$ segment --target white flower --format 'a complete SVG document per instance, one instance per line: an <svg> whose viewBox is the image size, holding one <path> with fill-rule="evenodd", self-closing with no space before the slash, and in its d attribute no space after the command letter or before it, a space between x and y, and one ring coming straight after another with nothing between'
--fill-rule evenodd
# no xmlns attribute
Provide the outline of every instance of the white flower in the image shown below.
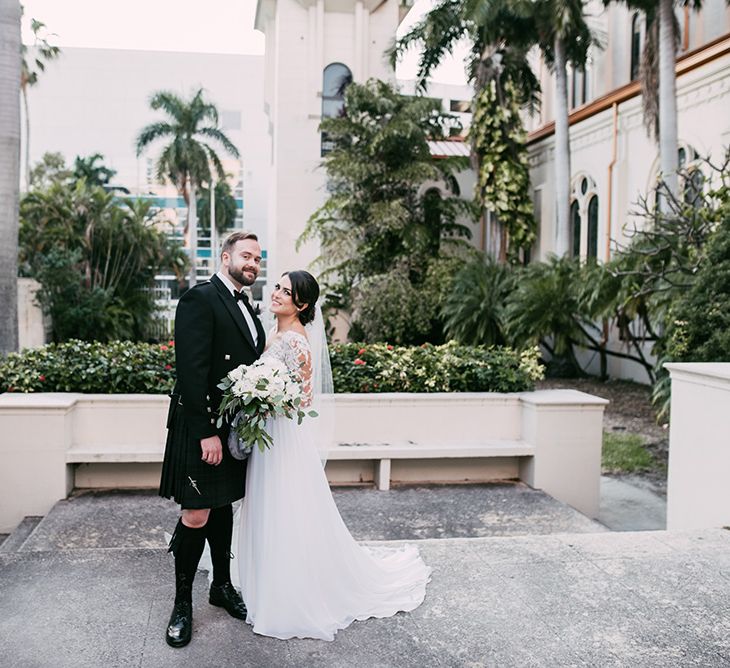
<svg viewBox="0 0 730 668"><path fill-rule="evenodd" d="M242 379L245 372L245 368L242 364L228 373L228 377L233 381L238 381Z"/></svg>

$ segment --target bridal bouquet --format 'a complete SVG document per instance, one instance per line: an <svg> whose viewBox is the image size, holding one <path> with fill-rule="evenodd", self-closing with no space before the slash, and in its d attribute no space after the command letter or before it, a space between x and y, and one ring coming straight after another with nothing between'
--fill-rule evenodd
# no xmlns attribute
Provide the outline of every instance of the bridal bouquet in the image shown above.
<svg viewBox="0 0 730 668"><path fill-rule="evenodd" d="M272 437L264 430L266 419L273 416L296 417L300 425L305 416L316 417L317 413L313 410L306 412L301 407L305 395L296 376L290 372L283 363L271 357L258 360L251 365L241 365L229 372L217 386L224 392L219 408L219 416L217 425L220 429L225 415L232 417L231 430L228 445L232 455L238 459L245 459L251 451L255 443L262 453L273 444Z"/></svg>

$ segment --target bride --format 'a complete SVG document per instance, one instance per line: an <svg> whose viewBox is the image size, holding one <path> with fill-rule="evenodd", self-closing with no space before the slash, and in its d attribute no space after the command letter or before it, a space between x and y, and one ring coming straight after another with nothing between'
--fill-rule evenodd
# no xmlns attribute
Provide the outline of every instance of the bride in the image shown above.
<svg viewBox="0 0 730 668"><path fill-rule="evenodd" d="M411 611L422 603L430 573L414 546L369 548L358 544L350 534L339 513L329 489L318 447L326 445L327 437L322 418L307 418L298 426L296 420L284 418L269 419L266 429L273 438L273 447L262 453L254 446L249 463L239 531L238 567L243 598L248 608L247 621L256 633L283 639L295 637L333 640L335 633L355 620L393 615L399 611ZM272 294L270 309L278 322L263 356L275 356L299 376L309 404L317 408L323 384L321 370L330 371L321 313L316 305L320 290L315 278L305 271L294 271L283 275Z"/></svg>

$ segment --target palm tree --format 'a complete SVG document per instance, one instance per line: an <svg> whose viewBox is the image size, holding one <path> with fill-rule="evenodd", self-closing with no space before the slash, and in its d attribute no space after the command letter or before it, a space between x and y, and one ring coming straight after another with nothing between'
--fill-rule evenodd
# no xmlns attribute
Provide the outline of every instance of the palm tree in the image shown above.
<svg viewBox="0 0 730 668"><path fill-rule="evenodd" d="M660 171L667 188L675 197L678 193L678 131L676 97L676 66L677 34L673 0L658 0L659 59L658 106L659 119Z"/></svg>
<svg viewBox="0 0 730 668"><path fill-rule="evenodd" d="M175 186L187 205L187 220L185 230L190 239L191 267L189 285L193 287L196 283L197 234L196 207L196 190L204 183L210 183L212 178L211 165L219 182L226 179L225 171L217 152L209 142L217 143L229 154L237 159L241 155L236 147L219 127L218 108L203 99L203 90L199 89L188 101L171 92L161 90L151 96L150 105L153 110L162 110L169 118L148 125L141 130L136 140L137 157L152 144L160 140L168 140L157 161L157 177L159 181L170 180Z"/></svg>
<svg viewBox="0 0 730 668"><path fill-rule="evenodd" d="M391 58L415 44L423 44L419 67L419 81L422 85L425 78L461 38L468 37L472 44L469 72L477 97L490 80L496 80L504 88L504 81L511 81L517 90L522 104L534 106L539 85L527 61L528 48L535 44L539 46L547 63L554 70L556 79L555 156L558 237L556 251L560 256L568 252L570 187L570 153L568 123L567 64L579 68L585 66L590 46L596 41L585 19L585 0L539 0L534 3L517 0L444 0L392 48ZM474 155L474 162L478 164L480 156Z"/></svg>
<svg viewBox="0 0 730 668"><path fill-rule="evenodd" d="M20 167L20 109L18 92L21 79L21 44L20 29L21 9L18 0L0 0L0 314L0 355L17 350L18 346L17 275L19 194Z"/></svg>
<svg viewBox="0 0 730 668"><path fill-rule="evenodd" d="M20 87L23 99L25 118L25 184L26 190L30 188L30 127L28 97L28 89L38 83L39 76L44 72L47 63L59 57L61 48L49 44L45 30L45 24L35 19L31 19L31 27L34 37L32 60L29 60L28 46L22 44L22 65Z"/></svg>
<svg viewBox="0 0 730 668"><path fill-rule="evenodd" d="M640 74L645 124L650 136L655 136L659 144L660 164L660 175L669 196L675 198L679 195L678 165L678 138L676 76L676 55L680 37L678 24L675 13L675 0L623 0L630 9L643 11L646 21L646 38L642 55ZM681 7L689 7L695 11L702 9L702 0L679 0L676 4ZM665 212L669 208L665 197L660 197L660 206ZM614 0L603 0L607 4Z"/></svg>
<svg viewBox="0 0 730 668"><path fill-rule="evenodd" d="M87 157L76 156L74 163L73 179L79 179L84 178L89 185L108 186L110 181L116 174L116 170L106 167L103 162L105 157L100 153L96 153Z"/></svg>
<svg viewBox="0 0 730 668"><path fill-rule="evenodd" d="M560 257L569 251L570 225L570 154L567 68L569 64L575 69L582 69L587 62L589 49L596 41L586 21L585 8L586 0L539 0L536 6L538 36L537 41L546 63L553 70L555 78L555 181L557 232L555 253Z"/></svg>
<svg viewBox="0 0 730 668"><path fill-rule="evenodd" d="M470 132L472 166L477 174L476 199L481 208L497 212L501 232L498 241L489 251L503 261L507 256L508 228L512 229L515 245L529 246L533 235L534 219L526 174L526 159L521 120L512 107L536 108L538 102L539 84L527 60L527 54L534 41L535 29L533 3L527 0L441 0L426 16L387 51L392 65L411 47L421 47L417 78L417 91L426 90L428 76L462 39L469 39L471 52L467 62L467 74L475 90L472 106L474 112ZM505 176L515 189L509 196L508 209L496 201L505 186ZM500 147L500 156L493 152L494 147Z"/></svg>

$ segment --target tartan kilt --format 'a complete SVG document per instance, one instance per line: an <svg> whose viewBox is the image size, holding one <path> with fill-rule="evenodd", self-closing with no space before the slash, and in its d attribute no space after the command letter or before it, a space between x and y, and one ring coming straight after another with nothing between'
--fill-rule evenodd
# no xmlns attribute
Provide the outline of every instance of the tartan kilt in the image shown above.
<svg viewBox="0 0 730 668"><path fill-rule="evenodd" d="M225 425L219 432L223 446L223 458L219 466L212 466L202 461L202 453L199 440L190 437L184 418L184 412L179 404L177 395L172 395L167 424L168 432L162 469L159 495L166 498L173 498L184 509L209 509L224 506L244 497L247 460L239 461L232 457L226 446L228 429Z"/></svg>

